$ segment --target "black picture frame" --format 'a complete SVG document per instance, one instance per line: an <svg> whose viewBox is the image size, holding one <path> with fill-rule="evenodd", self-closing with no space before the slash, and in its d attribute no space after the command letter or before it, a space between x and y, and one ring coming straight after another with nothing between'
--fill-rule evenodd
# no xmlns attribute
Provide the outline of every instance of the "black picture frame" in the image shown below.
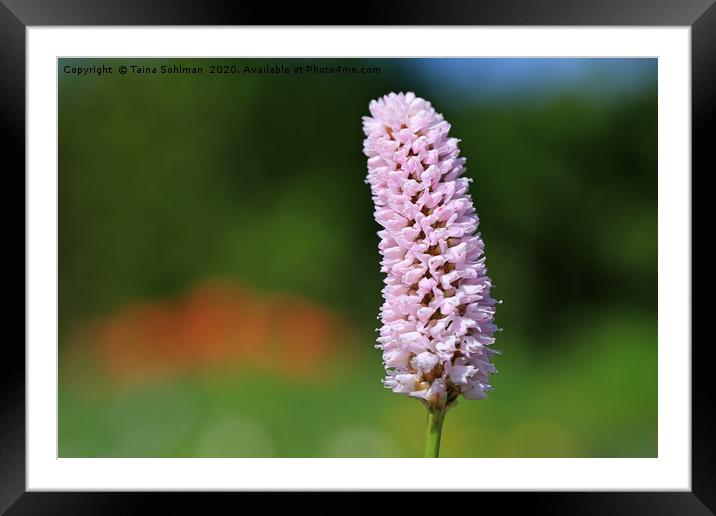
<svg viewBox="0 0 716 516"><path fill-rule="evenodd" d="M705 176L713 143L714 126L713 115L716 111L716 7L713 0L512 0L472 2L468 0L452 2L407 1L335 5L333 10L301 3L277 7L269 3L229 1L199 2L191 0L0 0L0 94L3 150L5 178L20 180L24 200L25 140L25 28L33 25L284 25L291 24L332 25L525 25L690 26L692 41L692 167ZM477 505L482 511L493 505L504 511L526 503L532 513L567 514L713 514L716 509L716 480L714 447L716 432L711 416L716 408L709 379L708 340L692 340L692 492L518 493L481 493ZM206 513L205 494L197 498L184 495L120 493L42 493L25 491L25 352L19 339L6 339L0 361L0 514L132 514L148 508L145 497L155 497L170 514L172 505L182 506L184 512ZM20 190L7 189L6 200L18 195ZM684 328L685 335L690 336L690 328ZM14 276L8 267L7 277ZM225 496L248 496L239 493Z"/></svg>

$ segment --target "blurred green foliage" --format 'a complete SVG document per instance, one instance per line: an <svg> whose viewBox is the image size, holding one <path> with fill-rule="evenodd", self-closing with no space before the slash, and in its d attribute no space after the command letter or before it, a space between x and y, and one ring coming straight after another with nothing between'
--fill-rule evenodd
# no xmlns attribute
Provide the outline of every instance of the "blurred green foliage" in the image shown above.
<svg viewBox="0 0 716 516"><path fill-rule="evenodd" d="M382 72L374 75L285 75L183 76L147 75L59 76L59 148L60 456L420 456L423 447L425 414L419 402L389 392L381 387L380 353L373 349L382 282L370 193L366 184L360 118L367 113L368 101L390 91L411 91L430 100L451 124L466 157L496 296L504 300L497 313L499 359L494 393L484 402L461 401L446 419L442 456L493 457L652 457L657 455L657 126L656 77L636 89L599 96L598 77L590 76L589 89L571 88L549 96L524 94L503 99L453 98L449 87L413 72L419 61L371 60ZM92 364L78 368L67 348L77 327L143 300L171 299L207 277L236 278L262 292L289 292L318 303L345 319L357 338L335 343L336 353L311 382L257 370L238 374L228 366L199 374L184 373L150 382L119 385ZM128 60L59 60L63 64L138 64ZM141 64L198 63L194 60L157 60ZM249 60L226 60L240 67Z"/></svg>

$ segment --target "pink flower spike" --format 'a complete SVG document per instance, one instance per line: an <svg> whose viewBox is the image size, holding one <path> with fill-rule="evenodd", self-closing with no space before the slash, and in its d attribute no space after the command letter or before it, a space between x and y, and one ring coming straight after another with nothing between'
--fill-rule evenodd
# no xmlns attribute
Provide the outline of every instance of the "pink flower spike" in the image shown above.
<svg viewBox="0 0 716 516"><path fill-rule="evenodd" d="M369 103L370 116L363 117L364 153L368 159L367 183L371 186L376 221L384 228L378 233L380 238L381 270L386 273L378 348L382 350L386 374L383 384L394 391L420 399L433 411L443 411L454 404L461 394L467 399L483 399L492 388L488 376L496 372L490 358L497 352L489 347L494 341L493 334L497 329L493 322L496 303L490 293L492 286L483 258L484 243L477 231L479 220L468 190L469 179L464 178L465 158L459 156L458 139L449 137L450 126L428 101L409 93L391 93Z"/></svg>

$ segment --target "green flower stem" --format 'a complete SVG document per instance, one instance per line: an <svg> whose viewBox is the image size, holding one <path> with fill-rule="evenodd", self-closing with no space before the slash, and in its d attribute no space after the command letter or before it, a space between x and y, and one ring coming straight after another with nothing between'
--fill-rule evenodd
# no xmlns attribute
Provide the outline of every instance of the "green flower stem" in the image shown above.
<svg viewBox="0 0 716 516"><path fill-rule="evenodd" d="M425 458L435 458L439 457L441 434L446 410L428 408L427 427L427 435L425 451Z"/></svg>

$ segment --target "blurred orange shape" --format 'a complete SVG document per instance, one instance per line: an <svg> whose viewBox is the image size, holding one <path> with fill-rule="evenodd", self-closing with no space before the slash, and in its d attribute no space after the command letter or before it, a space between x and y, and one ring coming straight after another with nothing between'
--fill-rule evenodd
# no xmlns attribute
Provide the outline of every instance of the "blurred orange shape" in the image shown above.
<svg viewBox="0 0 716 516"><path fill-rule="evenodd" d="M255 367L293 377L311 377L346 337L347 329L341 318L326 308L295 295L261 295L233 281L217 280L201 284L178 298L130 305L105 318L84 325L70 338L75 354L95 354L104 368L115 378L125 380L204 370L220 366L241 369Z"/></svg>

